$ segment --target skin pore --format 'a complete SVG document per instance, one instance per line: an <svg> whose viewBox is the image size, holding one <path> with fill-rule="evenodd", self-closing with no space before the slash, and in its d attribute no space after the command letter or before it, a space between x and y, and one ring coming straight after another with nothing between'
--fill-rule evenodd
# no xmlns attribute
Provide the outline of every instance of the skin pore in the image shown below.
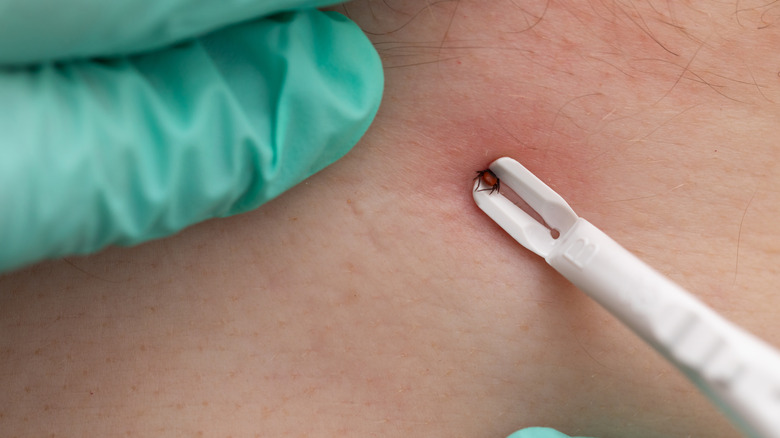
<svg viewBox="0 0 780 438"><path fill-rule="evenodd" d="M513 156L565 197L575 211L729 319L780 347L779 298L780 208L777 133L780 122L780 64L775 63L780 12L771 2L639 1L474 1L364 0L333 8L353 18L371 36L385 64L386 90L382 108L366 137L343 159L255 212L198 225L173 237L132 248L113 248L96 255L43 263L0 277L0 379L0 428L6 436L122 436L503 437L519 428L543 425L571 434L604 437L734 437L737 433L677 371L531 253L515 243L472 204L470 189L474 173L502 155Z"/></svg>

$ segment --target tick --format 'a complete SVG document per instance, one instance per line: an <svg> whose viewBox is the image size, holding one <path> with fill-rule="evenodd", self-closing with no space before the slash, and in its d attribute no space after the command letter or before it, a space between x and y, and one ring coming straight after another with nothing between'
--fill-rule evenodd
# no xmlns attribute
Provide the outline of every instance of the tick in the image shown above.
<svg viewBox="0 0 780 438"><path fill-rule="evenodd" d="M500 181L496 175L489 169L484 169L486 170L476 171L477 175L473 180L480 180L480 184L475 189L475 191L483 191L490 190L490 194L496 191L500 191ZM487 188L480 189L484 183Z"/></svg>

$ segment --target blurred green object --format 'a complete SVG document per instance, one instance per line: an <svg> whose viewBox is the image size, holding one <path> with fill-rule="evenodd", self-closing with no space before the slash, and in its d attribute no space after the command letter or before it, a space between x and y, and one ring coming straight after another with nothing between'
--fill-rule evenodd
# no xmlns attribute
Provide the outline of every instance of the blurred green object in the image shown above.
<svg viewBox="0 0 780 438"><path fill-rule="evenodd" d="M312 9L294 10L237 24L172 47L134 55L113 56L122 52L153 47L212 27L204 24L211 13L217 26L239 17L249 18L250 3L267 4L261 1L189 2L212 5L199 11L183 8L183 0L161 1L109 2L94 9L114 8L116 14L128 12L127 20L106 40L102 40L106 24L97 15L83 23L99 25L100 30L62 53L64 57L105 54L109 57L0 67L0 252L0 273L46 258L94 252L110 244L130 245L175 233L187 226L209 218L236 214L258 207L344 155L366 131L378 108L383 90L383 73L378 55L359 27L341 15ZM27 44L19 39L12 48L6 39L10 33L23 31L19 22L7 29L9 1L0 6L0 61L31 61L20 46L29 45L31 54L47 59L67 43L34 39ZM36 21L47 15L55 40L64 34L57 15L49 11L29 20L35 32L47 32L47 27ZM59 10L75 9L64 20L72 27L81 2L50 2ZM186 11L161 30L159 22L166 9L163 4ZM331 2L273 1L277 7L314 6ZM127 10L126 3L155 5L145 12ZM20 10L41 1L17 1ZM134 25L142 30L124 40Z"/></svg>
<svg viewBox="0 0 780 438"><path fill-rule="evenodd" d="M538 427L529 428L523 429L512 434L508 438L585 438L583 437L571 437L555 430L550 428Z"/></svg>
<svg viewBox="0 0 780 438"><path fill-rule="evenodd" d="M342 2L338 0L129 0L117 1L95 0L2 0L0 4L0 64L38 63L44 61L101 56L106 57L131 54L161 48L220 29L233 24L286 11L310 9Z"/></svg>

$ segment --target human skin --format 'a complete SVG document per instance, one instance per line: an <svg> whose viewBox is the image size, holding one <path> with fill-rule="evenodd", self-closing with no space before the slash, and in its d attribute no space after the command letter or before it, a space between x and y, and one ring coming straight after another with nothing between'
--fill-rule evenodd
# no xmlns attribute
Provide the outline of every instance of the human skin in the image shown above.
<svg viewBox="0 0 780 438"><path fill-rule="evenodd" d="M132 248L113 248L96 255L43 263L0 278L0 428L5 436L123 436L502 437L519 428L543 424L570 434L603 437L732 437L738 434L676 370L538 258L512 240L473 205L470 192L473 175L501 155L515 157L568 200L575 211L729 319L780 347L780 301L775 285L780 283L780 203L777 136L780 116L779 65L773 62L780 39L773 5L716 2L388 1L369 0L335 8L356 20L373 39L385 64L386 90L382 108L365 138L343 159L255 212L198 225L173 237Z"/></svg>

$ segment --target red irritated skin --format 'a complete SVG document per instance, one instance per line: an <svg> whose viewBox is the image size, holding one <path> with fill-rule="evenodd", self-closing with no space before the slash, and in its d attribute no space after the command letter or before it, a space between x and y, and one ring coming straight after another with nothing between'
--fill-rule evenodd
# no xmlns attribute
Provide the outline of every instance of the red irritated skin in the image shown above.
<svg viewBox="0 0 780 438"><path fill-rule="evenodd" d="M169 239L41 265L0 278L0 428L5 436L127 436L504 437L522 427L546 425L576 436L647 438L665 436L725 438L739 436L702 395L653 351L529 251L519 245L473 204L473 174L501 156L512 156L564 198L576 212L729 319L780 346L780 269L780 202L777 135L780 117L776 54L780 41L773 2L649 1L358 0L337 8L364 28L381 54L387 79L382 107L369 133L346 157L257 211L196 226Z"/></svg>

